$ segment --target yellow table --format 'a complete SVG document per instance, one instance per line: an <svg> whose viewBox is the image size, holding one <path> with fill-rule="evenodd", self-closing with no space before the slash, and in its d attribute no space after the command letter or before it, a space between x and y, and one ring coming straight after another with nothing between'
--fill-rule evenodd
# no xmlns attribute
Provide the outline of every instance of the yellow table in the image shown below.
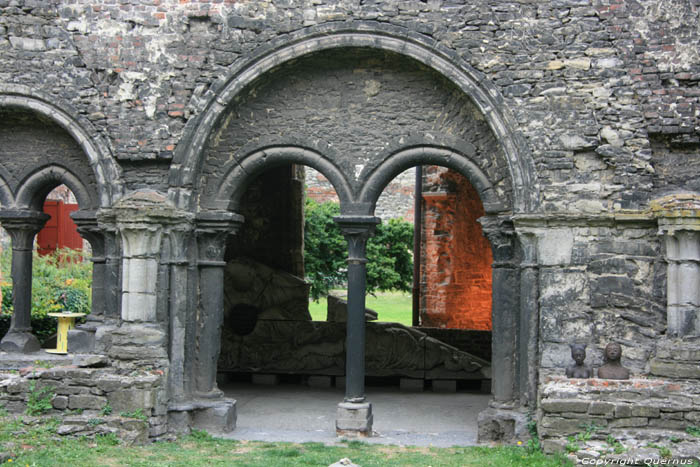
<svg viewBox="0 0 700 467"><path fill-rule="evenodd" d="M47 313L48 316L56 317L58 319L57 340L57 349L47 349L45 352L57 354L67 354L67 335L69 330L74 328L75 319L86 315L83 313Z"/></svg>

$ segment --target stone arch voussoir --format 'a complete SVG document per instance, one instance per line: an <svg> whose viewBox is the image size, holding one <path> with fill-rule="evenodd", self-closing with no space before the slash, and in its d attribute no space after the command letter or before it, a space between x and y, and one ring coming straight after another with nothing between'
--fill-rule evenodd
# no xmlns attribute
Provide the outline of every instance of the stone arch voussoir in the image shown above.
<svg viewBox="0 0 700 467"><path fill-rule="evenodd" d="M77 117L77 112L69 110L67 105L58 106L54 103L56 99L33 90L26 86L13 84L0 84L0 107L15 107L33 111L51 119L68 132L81 147L94 174L97 185L99 207L109 207L115 199L119 198L123 193L123 183L121 177L121 169L115 161L107 144L94 128L91 123L82 117Z"/></svg>
<svg viewBox="0 0 700 467"><path fill-rule="evenodd" d="M333 186L339 197L341 206L350 204L354 197L351 189L341 170L327 157L316 149L302 146L281 144L267 146L250 151L233 165L223 178L219 188L213 199L203 201L201 208L209 210L231 210L236 211L243 195L251 182L259 175L266 170L289 163L303 164L313 168L325 176Z"/></svg>
<svg viewBox="0 0 700 467"><path fill-rule="evenodd" d="M370 21L326 24L309 28L284 36L252 53L249 58L233 65L226 79L220 80L212 86L200 107L202 113L189 121L182 139L176 148L170 176L171 184L169 198L182 209L194 209L192 191L195 187L203 163L206 144L228 106L243 89L259 77L285 62L314 52L343 47L372 48L389 51L407 56L435 70L452 82L471 99L484 116L504 152L513 188L513 212L530 212L536 210L539 203L539 192L536 185L534 163L521 134L515 131L515 120L510 114L497 87L455 53L430 38L404 28Z"/></svg>
<svg viewBox="0 0 700 467"><path fill-rule="evenodd" d="M64 183L72 191L75 196L81 210L91 210L96 209L99 205L98 201L77 176L64 167L56 165L50 165L39 169L33 172L23 180L17 190L17 194L15 202L15 207L21 209L29 209L38 211L42 211L44 199L52 189Z"/></svg>
<svg viewBox="0 0 700 467"><path fill-rule="evenodd" d="M491 214L502 212L508 210L509 206L497 196L491 182L481 169L470 159L473 154L473 147L468 144L463 144L460 150L446 146L427 144L406 146L400 149L393 150L387 158L368 175L359 196L358 205L368 210L362 214L371 215L384 188L399 174L405 170L418 165L437 165L453 169L466 177L479 194L486 213Z"/></svg>

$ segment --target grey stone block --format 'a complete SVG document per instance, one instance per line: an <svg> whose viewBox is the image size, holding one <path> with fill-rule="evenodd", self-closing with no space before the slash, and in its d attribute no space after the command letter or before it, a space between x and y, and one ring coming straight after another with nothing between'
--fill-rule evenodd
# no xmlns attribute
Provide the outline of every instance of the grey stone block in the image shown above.
<svg viewBox="0 0 700 467"><path fill-rule="evenodd" d="M53 407L56 409L61 410L68 408L68 397L66 396L60 396L60 395L54 397L51 402Z"/></svg>
<svg viewBox="0 0 700 467"><path fill-rule="evenodd" d="M588 411L590 403L589 401L581 400L553 399L542 400L540 407L546 412L555 413L570 412L584 413Z"/></svg>
<svg viewBox="0 0 700 467"><path fill-rule="evenodd" d="M341 402L338 406L337 410L336 425L336 434L344 436L370 436L372 431L373 418L371 404L367 402L359 403Z"/></svg>
<svg viewBox="0 0 700 467"><path fill-rule="evenodd" d="M456 380L432 380L432 388L433 392L446 393L452 393L456 392L457 388L457 384Z"/></svg>
<svg viewBox="0 0 700 467"><path fill-rule="evenodd" d="M211 407L195 410L192 416L192 423L193 427L216 433L227 433L233 431L236 425L237 416L236 407L236 400L225 399Z"/></svg>
<svg viewBox="0 0 700 467"><path fill-rule="evenodd" d="M252 374L251 380L253 384L262 385L275 385L279 384L279 379L278 375L270 374Z"/></svg>
<svg viewBox="0 0 700 467"><path fill-rule="evenodd" d="M106 405L107 401L105 397L89 395L78 394L69 396L68 405L69 409L84 409L97 410L101 409Z"/></svg>
<svg viewBox="0 0 700 467"><path fill-rule="evenodd" d="M139 409L146 411L154 407L155 393L153 390L141 389L123 389L112 392L108 396L109 402L115 412L127 411L133 411Z"/></svg>
<svg viewBox="0 0 700 467"><path fill-rule="evenodd" d="M67 344L67 350L69 354L78 353L89 353L93 351L95 347L95 332L79 329L73 329L68 331Z"/></svg>
<svg viewBox="0 0 700 467"><path fill-rule="evenodd" d="M403 392L422 392L424 389L424 379L402 378L400 380L400 390Z"/></svg>
<svg viewBox="0 0 700 467"><path fill-rule="evenodd" d="M328 376L318 375L309 376L307 380L308 387L319 388L330 388L332 385L332 377Z"/></svg>

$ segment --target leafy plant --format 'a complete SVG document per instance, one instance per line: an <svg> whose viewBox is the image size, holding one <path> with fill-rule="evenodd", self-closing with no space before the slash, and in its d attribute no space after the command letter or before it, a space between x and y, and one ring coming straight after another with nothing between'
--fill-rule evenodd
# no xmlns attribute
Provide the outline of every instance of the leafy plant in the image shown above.
<svg viewBox="0 0 700 467"><path fill-rule="evenodd" d="M614 449L615 454L620 454L626 450L626 448L622 445L620 441L615 438L612 434L609 434L606 439L607 444Z"/></svg>
<svg viewBox="0 0 700 467"><path fill-rule="evenodd" d="M113 410L110 404L108 402L101 410L101 412L100 412L102 416L108 416L112 414Z"/></svg>
<svg viewBox="0 0 700 467"><path fill-rule="evenodd" d="M44 414L53 408L51 402L55 395L54 388L49 386L38 388L35 381L32 381L29 386L29 390L27 404L26 413L32 416Z"/></svg>
<svg viewBox="0 0 700 467"><path fill-rule="evenodd" d="M97 426L105 422L102 419L98 418L92 418L87 421L88 426L93 427Z"/></svg>
<svg viewBox="0 0 700 467"><path fill-rule="evenodd" d="M143 410L139 408L133 411L124 411L119 413L121 417L137 419L145 421L146 419L147 421L147 417L143 412Z"/></svg>
<svg viewBox="0 0 700 467"><path fill-rule="evenodd" d="M207 432L203 430L192 429L189 436L194 440L197 441L213 441L214 439L212 435L211 435Z"/></svg>
<svg viewBox="0 0 700 467"><path fill-rule="evenodd" d="M529 453L533 453L537 451L541 451L541 447L537 427L537 421L530 416L530 418L527 424L527 428L530 435L530 439L527 442L526 448Z"/></svg>
<svg viewBox="0 0 700 467"><path fill-rule="evenodd" d="M9 415L9 413L5 406L6 405L0 405L0 417L5 417Z"/></svg>
<svg viewBox="0 0 700 467"><path fill-rule="evenodd" d="M307 198L305 216L305 265L307 280L311 281L311 295L314 300L326 295L333 288L344 284L346 280L347 260L348 252L347 243L333 218L340 214L339 204L331 202L319 203ZM410 291L412 284L412 272L413 264L412 251L413 225L400 219L391 219L387 223L378 225L373 236L367 241L367 292L395 290Z"/></svg>
<svg viewBox="0 0 700 467"><path fill-rule="evenodd" d="M700 427L692 425L690 425L686 427L686 433L687 433L693 436L700 437Z"/></svg>

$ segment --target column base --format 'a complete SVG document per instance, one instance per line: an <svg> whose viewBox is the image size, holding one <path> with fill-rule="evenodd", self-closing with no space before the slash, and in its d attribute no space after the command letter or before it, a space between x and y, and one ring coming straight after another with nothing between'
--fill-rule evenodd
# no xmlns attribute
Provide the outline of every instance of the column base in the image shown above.
<svg viewBox="0 0 700 467"><path fill-rule="evenodd" d="M24 353L24 354L36 352L40 350L41 346L37 338L29 332L24 331L24 332L9 330L0 343L0 350L7 352Z"/></svg>
<svg viewBox="0 0 700 467"><path fill-rule="evenodd" d="M478 443L496 442L511 443L516 441L529 439L530 436L527 427L528 421L527 412L520 408L514 408L510 409L489 407L478 414Z"/></svg>
<svg viewBox="0 0 700 467"><path fill-rule="evenodd" d="M372 435L372 431L373 417L370 403L366 402L359 403L347 402L342 402L338 404L336 423L336 433L338 436L357 437L368 437Z"/></svg>
<svg viewBox="0 0 700 467"><path fill-rule="evenodd" d="M178 433L186 433L193 429L207 430L207 432L221 434L229 433L235 429L237 419L236 402L234 399L223 398L216 401L207 401L199 400L180 402L169 407L168 418L169 416L169 430Z"/></svg>

